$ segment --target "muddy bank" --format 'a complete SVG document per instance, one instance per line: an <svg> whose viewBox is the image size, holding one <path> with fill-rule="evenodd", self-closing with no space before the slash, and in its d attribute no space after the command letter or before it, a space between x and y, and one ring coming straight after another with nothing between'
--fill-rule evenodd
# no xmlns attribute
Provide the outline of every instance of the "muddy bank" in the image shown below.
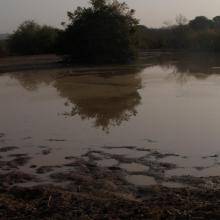
<svg viewBox="0 0 220 220"><path fill-rule="evenodd" d="M56 187L50 186L40 186L42 187L22 188L13 188L0 192L0 218L3 219L220 219L220 214L219 205L220 191L193 191L180 189L176 190L170 190L164 188L143 192L147 195L145 200L127 198L110 193L100 194L77 192Z"/></svg>
<svg viewBox="0 0 220 220"><path fill-rule="evenodd" d="M114 193L107 191L103 188L102 191L96 190L89 192L79 189L78 192L72 190L51 185L49 186L21 187L13 187L9 189L1 189L0 194L0 218L3 219L219 219L220 217L219 203L220 195L220 191L210 190L200 190L194 191L187 189L175 189L161 188L141 189L137 190L137 193L141 194L143 198L122 195L120 192Z"/></svg>
<svg viewBox="0 0 220 220"><path fill-rule="evenodd" d="M35 70L59 68L64 66L61 62L62 60L63 59L55 55L51 54L52 55L44 55L24 56L18 56L12 57L0 58L0 73L13 72L28 70Z"/></svg>
<svg viewBox="0 0 220 220"><path fill-rule="evenodd" d="M71 219L181 219L220 219L220 176L211 176L203 177L187 175L181 170L188 169L173 162L180 160L188 160L187 156L178 154L161 152L153 148L136 146L100 146L99 149L88 149L85 153L80 156L69 155L64 157L62 162L58 162L50 165L49 162L45 164L37 163L36 156L43 158L53 155L54 149L48 146L40 145L36 148L35 154L31 155L20 147L11 145L3 145L0 149L1 156L0 161L0 219ZM211 154L200 157L204 166L190 168L196 169L198 173L208 169L207 164L207 160L212 162L214 166L218 166L218 155ZM55 143L63 142L65 139L46 139Z"/></svg>
<svg viewBox="0 0 220 220"><path fill-rule="evenodd" d="M139 186L129 183L126 179L127 172L123 169L116 166L104 167L98 166L90 155L95 152L88 152L89 160L75 157L67 157L67 162L61 170L58 170L62 167L53 166L43 167L37 168L37 173L32 175L18 171L1 172L0 177L0 219L71 219L172 219L220 219L220 189L212 187L183 187L179 188L173 187L165 187L161 185L143 186ZM220 178L185 178L185 182L187 179L190 186L197 185L199 180L204 183L208 181L214 181L218 182ZM47 183L40 178L40 175L48 174L51 180Z"/></svg>

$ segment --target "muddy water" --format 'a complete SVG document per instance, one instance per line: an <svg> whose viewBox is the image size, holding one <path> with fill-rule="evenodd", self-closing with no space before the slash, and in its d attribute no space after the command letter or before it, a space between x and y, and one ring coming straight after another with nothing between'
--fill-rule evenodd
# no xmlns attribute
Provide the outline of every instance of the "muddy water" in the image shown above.
<svg viewBox="0 0 220 220"><path fill-rule="evenodd" d="M77 157L85 155L89 151L98 151L97 155L93 155L98 165L106 166L116 166L131 170L143 172L143 167L147 164L137 161L145 156L150 161L161 163L171 163L176 165L175 169L167 171L165 176L175 175L216 176L220 173L219 159L220 151L220 76L219 72L220 61L217 57L191 56L166 54L158 57L148 56L136 65L100 67L84 67L7 73L0 75L0 100L1 104L0 113L0 147L16 146L16 149L5 151L0 154L3 160L10 160L14 154L26 154L30 158L21 168L31 172L34 168L42 166L57 166L65 164L67 157ZM128 167L123 167L122 161L117 161L116 156L122 156L130 160ZM144 176L143 183L152 178L151 172ZM135 183L135 174L127 178ZM138 185L142 176L136 173ZM136 164L140 164L132 169L132 164Z"/></svg>

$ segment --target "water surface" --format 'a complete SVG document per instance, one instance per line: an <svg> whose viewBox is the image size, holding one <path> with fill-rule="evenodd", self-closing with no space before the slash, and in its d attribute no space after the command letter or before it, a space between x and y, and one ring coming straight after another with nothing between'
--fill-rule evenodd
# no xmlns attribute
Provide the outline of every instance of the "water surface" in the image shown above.
<svg viewBox="0 0 220 220"><path fill-rule="evenodd" d="M34 164L38 166L64 164L66 156L81 156L89 150L100 150L113 154L124 155L129 158L139 158L148 153L143 151L134 151L128 148L108 149L102 148L106 146L134 146L153 149L163 153L171 153L179 156L169 159L181 168L188 167L181 173L200 176L199 171L189 171L196 167L205 166L210 168L200 173L207 176L210 169L210 175L219 175L220 170L218 156L220 152L220 76L219 72L220 60L216 57L196 55L198 56L165 54L158 57L151 56L143 59L140 63L133 65L98 67L86 67L6 73L0 75L0 133L4 135L0 139L0 147L11 146L19 146L13 153L26 153L33 158L28 165ZM5 152L0 154L6 159L12 152ZM169 157L160 159L168 162ZM115 164L109 159L111 166Z"/></svg>

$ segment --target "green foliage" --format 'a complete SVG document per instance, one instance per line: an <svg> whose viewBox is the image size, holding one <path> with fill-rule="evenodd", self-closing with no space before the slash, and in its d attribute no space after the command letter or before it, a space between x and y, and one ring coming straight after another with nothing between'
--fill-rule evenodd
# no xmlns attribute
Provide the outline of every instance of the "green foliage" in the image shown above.
<svg viewBox="0 0 220 220"><path fill-rule="evenodd" d="M102 0L90 0L90 7L84 8L79 7L73 12L68 12L69 23L66 27L65 31L60 35L60 43L61 53L67 55L71 62L80 63L89 63L93 64L98 63L123 63L128 62L135 58L135 35L137 28L138 21L134 17L134 10L130 10L125 3L120 3L116 0L112 1Z"/></svg>
<svg viewBox="0 0 220 220"><path fill-rule="evenodd" d="M9 40L9 44L10 52L13 54L25 55L46 53L50 53L55 52L55 46L58 34L58 30L49 26L41 26L37 24L33 21L27 21L22 24L19 27L11 36Z"/></svg>

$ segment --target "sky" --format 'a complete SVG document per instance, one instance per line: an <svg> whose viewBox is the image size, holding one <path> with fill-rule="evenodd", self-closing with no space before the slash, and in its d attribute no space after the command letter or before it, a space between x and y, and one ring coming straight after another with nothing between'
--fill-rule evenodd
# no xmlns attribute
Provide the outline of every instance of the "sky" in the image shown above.
<svg viewBox="0 0 220 220"><path fill-rule="evenodd" d="M59 27L61 22L66 20L66 12L74 10L78 6L86 6L88 0L0 0L0 33L10 33L14 31L23 21L28 20L34 20L41 24L46 24L54 26ZM140 23L149 27L159 27L163 26L165 21L172 23L174 24L175 18L178 14L182 14L189 20L199 15L203 15L211 18L217 15L220 15L220 0L124 0L130 7L136 9L136 16L140 21Z"/></svg>

